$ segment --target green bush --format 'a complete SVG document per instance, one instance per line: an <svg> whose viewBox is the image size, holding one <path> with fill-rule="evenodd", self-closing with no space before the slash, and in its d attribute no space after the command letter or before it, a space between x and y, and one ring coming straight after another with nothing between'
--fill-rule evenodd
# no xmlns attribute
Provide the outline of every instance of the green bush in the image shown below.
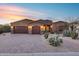
<svg viewBox="0 0 79 59"><path fill-rule="evenodd" d="M74 31L71 32L71 37L72 39L76 39L78 37L78 33L77 33Z"/></svg>
<svg viewBox="0 0 79 59"><path fill-rule="evenodd" d="M71 31L67 30L66 30L63 32L63 36L70 37L71 37Z"/></svg>
<svg viewBox="0 0 79 59"><path fill-rule="evenodd" d="M61 43L63 43L62 39L61 39L57 36L49 38L49 41L50 45L55 46L56 47L61 45Z"/></svg>
<svg viewBox="0 0 79 59"><path fill-rule="evenodd" d="M43 33L46 40L49 36L49 31L45 30L44 32L43 30Z"/></svg>
<svg viewBox="0 0 79 59"><path fill-rule="evenodd" d="M62 39L59 39L61 44L62 43L63 43Z"/></svg>
<svg viewBox="0 0 79 59"><path fill-rule="evenodd" d="M0 28L0 34L4 33L3 32Z"/></svg>
<svg viewBox="0 0 79 59"><path fill-rule="evenodd" d="M45 39L47 39L49 35L49 33L45 33L44 35Z"/></svg>
<svg viewBox="0 0 79 59"><path fill-rule="evenodd" d="M49 31L45 30L46 31L41 31L41 34L49 33Z"/></svg>
<svg viewBox="0 0 79 59"><path fill-rule="evenodd" d="M73 39L76 39L78 37L78 33L75 32L77 31L73 31L65 30L63 34L63 36L70 37Z"/></svg>
<svg viewBox="0 0 79 59"><path fill-rule="evenodd" d="M54 34L54 32L52 31L49 33Z"/></svg>
<svg viewBox="0 0 79 59"><path fill-rule="evenodd" d="M10 26L8 25L3 25L3 32L10 32Z"/></svg>
<svg viewBox="0 0 79 59"><path fill-rule="evenodd" d="M2 25L0 25L0 34L4 33L3 32Z"/></svg>
<svg viewBox="0 0 79 59"><path fill-rule="evenodd" d="M41 31L41 34L45 34L45 31Z"/></svg>
<svg viewBox="0 0 79 59"><path fill-rule="evenodd" d="M10 32L10 26L6 24L7 25L0 25L0 35L1 33Z"/></svg>

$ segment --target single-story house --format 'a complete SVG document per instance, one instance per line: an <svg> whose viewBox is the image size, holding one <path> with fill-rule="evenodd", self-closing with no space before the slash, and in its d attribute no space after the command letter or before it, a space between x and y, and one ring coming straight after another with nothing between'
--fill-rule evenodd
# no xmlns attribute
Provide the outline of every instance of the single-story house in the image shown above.
<svg viewBox="0 0 79 59"><path fill-rule="evenodd" d="M11 33L22 33L35 34L41 34L42 31L49 30L47 31L51 32L51 28L52 22L51 20L40 20L34 21L29 19L26 19L22 20L14 22L11 23Z"/></svg>
<svg viewBox="0 0 79 59"><path fill-rule="evenodd" d="M62 32L63 30L68 28L68 23L63 21L56 21L58 22L53 22L52 26L52 30L53 34L55 32Z"/></svg>

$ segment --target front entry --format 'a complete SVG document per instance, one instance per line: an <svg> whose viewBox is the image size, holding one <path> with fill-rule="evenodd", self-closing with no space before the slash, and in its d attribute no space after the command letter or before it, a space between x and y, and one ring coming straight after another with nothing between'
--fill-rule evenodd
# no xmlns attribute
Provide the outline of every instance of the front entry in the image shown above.
<svg viewBox="0 0 79 59"><path fill-rule="evenodd" d="M40 26L33 26L32 29L32 34L40 34Z"/></svg>

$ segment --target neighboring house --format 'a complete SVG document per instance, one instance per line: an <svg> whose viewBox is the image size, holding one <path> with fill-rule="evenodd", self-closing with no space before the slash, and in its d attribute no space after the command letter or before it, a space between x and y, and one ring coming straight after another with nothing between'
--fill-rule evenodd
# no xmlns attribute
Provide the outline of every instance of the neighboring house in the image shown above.
<svg viewBox="0 0 79 59"><path fill-rule="evenodd" d="M35 21L27 19L23 19L25 20L18 21L11 23L11 33L22 33L35 34L41 34L42 31L49 30L47 31L51 32L51 28L52 22L51 20L39 20Z"/></svg>
<svg viewBox="0 0 79 59"><path fill-rule="evenodd" d="M68 23L63 21L59 21L57 22L53 22L52 27L52 32L62 32L63 30L68 28Z"/></svg>

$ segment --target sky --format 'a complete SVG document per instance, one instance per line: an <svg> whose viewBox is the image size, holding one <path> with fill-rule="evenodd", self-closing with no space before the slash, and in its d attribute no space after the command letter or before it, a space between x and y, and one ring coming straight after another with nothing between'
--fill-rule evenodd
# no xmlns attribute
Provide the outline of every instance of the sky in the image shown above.
<svg viewBox="0 0 79 59"><path fill-rule="evenodd" d="M70 17L79 17L79 4L77 3L0 3L0 24L4 24L16 21L21 20L26 18L35 20L40 19L50 19L54 21L58 20L61 21L59 20L63 20L67 21L63 18Z"/></svg>

